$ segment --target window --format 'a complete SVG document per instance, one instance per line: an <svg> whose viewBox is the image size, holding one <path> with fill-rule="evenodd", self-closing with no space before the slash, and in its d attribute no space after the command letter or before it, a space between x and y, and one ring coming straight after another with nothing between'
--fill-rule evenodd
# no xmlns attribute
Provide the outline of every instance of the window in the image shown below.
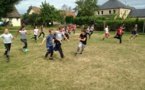
<svg viewBox="0 0 145 90"><path fill-rule="evenodd" d="M103 11L101 11L102 16L103 15Z"/></svg>
<svg viewBox="0 0 145 90"><path fill-rule="evenodd" d="M109 14L111 14L111 10L109 10Z"/></svg>
<svg viewBox="0 0 145 90"><path fill-rule="evenodd" d="M116 10L113 10L113 13L116 14Z"/></svg>
<svg viewBox="0 0 145 90"><path fill-rule="evenodd" d="M98 11L98 16L100 13L100 11Z"/></svg>

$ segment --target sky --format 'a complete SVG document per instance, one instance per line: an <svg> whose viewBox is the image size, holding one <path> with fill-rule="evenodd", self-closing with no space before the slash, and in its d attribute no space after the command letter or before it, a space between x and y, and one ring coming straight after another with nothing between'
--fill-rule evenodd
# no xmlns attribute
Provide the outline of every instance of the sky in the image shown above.
<svg viewBox="0 0 145 90"><path fill-rule="evenodd" d="M20 14L22 14L26 13L30 5L31 7L31 5L34 6L40 7L41 3L45 1L45 0L24 0L17 5L16 6L16 7L18 10ZM75 1L77 0L46 0L46 2L47 2L51 5L55 5L53 6L57 8L57 9L61 9L61 7L65 4L72 7L73 8L76 6ZM121 2L127 5L129 5L139 9L144 8L145 8L145 0L120 0ZM98 4L101 5L109 0L98 0Z"/></svg>

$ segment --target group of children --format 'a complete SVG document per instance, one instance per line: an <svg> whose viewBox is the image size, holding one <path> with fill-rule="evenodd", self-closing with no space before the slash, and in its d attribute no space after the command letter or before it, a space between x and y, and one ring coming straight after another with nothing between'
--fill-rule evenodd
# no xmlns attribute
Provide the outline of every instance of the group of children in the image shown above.
<svg viewBox="0 0 145 90"><path fill-rule="evenodd" d="M121 45L122 41L122 37L124 33L125 25L123 23L117 30L116 35L113 37L119 39L119 42ZM138 26L139 25L135 24L131 34L133 34L129 37L129 41L134 37L135 40L138 36L137 30L138 28ZM103 39L104 41L106 37L107 38L110 36L108 24L105 28L105 37L104 35Z"/></svg>
<svg viewBox="0 0 145 90"><path fill-rule="evenodd" d="M66 33L68 29L68 27L66 30L66 26L64 27L60 26L57 31L55 31L52 29L49 30L49 36L48 34L45 38L44 28L43 24L40 29L41 29L41 31L39 37L43 34L43 38L44 38L41 44L40 43L40 47L46 40L46 45L47 51L45 55L46 59L50 53L50 58L48 59L53 60L53 56L54 50L59 52L60 54L61 59L64 59L65 57L63 53L62 46L61 48L62 44L62 40L64 39L68 41L69 41L69 39L67 35L69 33ZM80 54L82 54L86 46L87 42L87 36L88 34L90 38L93 33L94 27L94 25L92 25L89 29L89 27L86 29L82 29L81 33L78 38L79 42L79 44L76 52L75 55ZM13 35L10 33L9 33L8 29L5 29L4 32L4 34L0 35L0 38L3 38L3 42L6 49L5 53L4 54L6 57L8 62L10 61L9 52L10 52L12 40L14 39ZM28 51L28 46L26 34L31 34L29 33L28 33L24 26L22 26L20 30L17 32L16 36L16 38L19 33L21 37L20 38L21 42L25 43L23 48L24 52L28 52L29 50ZM120 40L120 43L122 43L122 36L124 32L123 33L123 29L125 29L124 24L119 27L121 28L118 28L117 32L114 38L116 38ZM135 28L133 28L131 37L129 38L129 42L134 35L135 37L135 39L138 35L137 30L138 25L136 23L134 27ZM33 31L34 33L34 37L33 37L37 43L38 34L38 30L39 31L37 27L38 26L35 26ZM110 36L108 24L105 28L105 36L103 37L103 41L106 37L107 38Z"/></svg>

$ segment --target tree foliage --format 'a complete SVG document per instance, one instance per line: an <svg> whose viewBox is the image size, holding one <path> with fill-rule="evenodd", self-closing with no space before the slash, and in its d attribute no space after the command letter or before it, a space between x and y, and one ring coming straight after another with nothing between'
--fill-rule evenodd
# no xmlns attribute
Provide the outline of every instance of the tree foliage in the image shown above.
<svg viewBox="0 0 145 90"><path fill-rule="evenodd" d="M0 18L5 17L6 17L8 13L12 12L14 9L14 5L19 3L19 2L23 0L0 0Z"/></svg>
<svg viewBox="0 0 145 90"><path fill-rule="evenodd" d="M98 8L97 3L98 0L77 0L75 3L78 5L73 9L79 14L76 16L93 16L95 12Z"/></svg>
<svg viewBox="0 0 145 90"><path fill-rule="evenodd" d="M72 10L71 6L69 6L65 4L64 4L61 9L61 10L68 11L72 11Z"/></svg>
<svg viewBox="0 0 145 90"><path fill-rule="evenodd" d="M53 21L59 21L61 16L59 11L52 5L51 5L45 1L43 2L42 3L41 7L41 11L40 15L43 22L43 23L47 23L47 24L51 23L52 25Z"/></svg>
<svg viewBox="0 0 145 90"><path fill-rule="evenodd" d="M66 15L65 20L67 24L72 24L74 20L74 17L70 15L71 16L67 16Z"/></svg>

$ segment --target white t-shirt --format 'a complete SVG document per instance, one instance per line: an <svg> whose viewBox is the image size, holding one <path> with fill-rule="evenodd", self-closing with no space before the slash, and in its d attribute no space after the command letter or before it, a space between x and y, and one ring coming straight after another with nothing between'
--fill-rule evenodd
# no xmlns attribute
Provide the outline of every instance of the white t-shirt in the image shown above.
<svg viewBox="0 0 145 90"><path fill-rule="evenodd" d="M12 34L8 33L10 34L4 34L0 35L0 38L3 38L3 41L5 44L12 43L12 42L13 37Z"/></svg>
<svg viewBox="0 0 145 90"><path fill-rule="evenodd" d="M38 29L34 29L34 35L38 35Z"/></svg>
<svg viewBox="0 0 145 90"><path fill-rule="evenodd" d="M61 40L63 39L64 32L57 31L55 32L56 38L56 39Z"/></svg>
<svg viewBox="0 0 145 90"><path fill-rule="evenodd" d="M91 26L90 31L93 31L94 30L94 26Z"/></svg>
<svg viewBox="0 0 145 90"><path fill-rule="evenodd" d="M105 28L105 33L109 33L109 29L107 28Z"/></svg>
<svg viewBox="0 0 145 90"><path fill-rule="evenodd" d="M21 35L21 39L26 39L26 34L27 30L20 30L19 32Z"/></svg>

